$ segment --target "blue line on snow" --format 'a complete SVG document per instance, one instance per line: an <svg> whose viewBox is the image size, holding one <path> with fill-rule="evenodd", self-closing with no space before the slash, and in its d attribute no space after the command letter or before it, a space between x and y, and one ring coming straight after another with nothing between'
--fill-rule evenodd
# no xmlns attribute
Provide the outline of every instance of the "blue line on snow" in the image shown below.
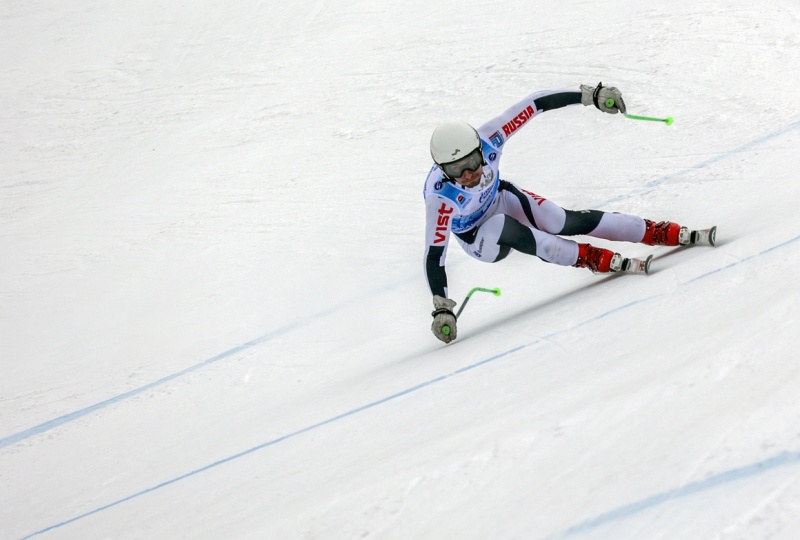
<svg viewBox="0 0 800 540"><path fill-rule="evenodd" d="M761 137L748 142L735 149L726 152L707 159L693 166L669 173L646 183L644 187L640 188L621 196L606 200L602 205L626 199L633 195L643 193L653 188L664 184L672 179L697 170L703 169L717 162L755 147L777 137L800 127L800 121L796 121L779 129Z"/></svg>
<svg viewBox="0 0 800 540"><path fill-rule="evenodd" d="M338 305L293 324L280 328L262 336L224 352L204 361L145 385L131 390L79 410L55 418L38 425L0 439L0 449L45 432L78 419L91 413L153 389L173 380L198 370L204 367L256 346L278 336L307 325L319 318L334 312L343 306ZM778 136L800 127L800 121L796 121L768 134L727 152L708 159L694 166L668 174L647 183L645 189L649 189L662 184L673 178L695 170L704 168L723 159L764 143ZM642 191L638 190L605 202L614 202L631 196Z"/></svg>
<svg viewBox="0 0 800 540"><path fill-rule="evenodd" d="M663 293L610 309L587 320L527 344L518 346L447 374L439 376L374 402L364 405L328 419L222 459L85 513L61 522L25 536L22 540L34 537L98 513L221 465L327 425L410 394L434 384L470 371L527 348L546 342L554 336L572 331L580 327L631 307L665 295L670 293ZM797 454L781 454L776 458L742 469L720 474L723 480L713 483L706 481L709 485L699 488L686 487L667 492L673 494L672 498L693 493L702 489L708 489L729 480L728 476L742 477L751 476L769 469L763 465L779 458L784 455L791 456L791 463L797 461ZM604 516L576 527L593 527L595 521L602 519L598 524L623 517L662 502L663 495L653 497L611 513L612 517ZM766 249L759 253L716 270L710 271L690 280L686 284L692 283L700 279L745 263L758 257L788 246L800 240L799 235L792 239Z"/></svg>
<svg viewBox="0 0 800 540"><path fill-rule="evenodd" d="M453 377L480 366L511 354L525 347L520 346L445 375L440 376L384 398L333 417L294 432L269 441L174 478L83 514L25 536L23 540L39 535L92 515L172 484L218 466L245 456L308 432L394 400L422 389L449 378Z"/></svg>
<svg viewBox="0 0 800 540"><path fill-rule="evenodd" d="M800 239L800 235L796 237L771 247L759 253L750 256L730 264L708 272L694 278L686 283L691 283L706 277L723 271L731 267L776 250L793 243Z"/></svg>
<svg viewBox="0 0 800 540"><path fill-rule="evenodd" d="M339 306L330 309L316 314L301 323L297 322L277 329L260 337L237 346L199 363L178 372L173 373L155 381L120 394L85 408L63 415L22 431L0 439L0 449L16 443L78 419L91 413L160 386L166 383L241 352L254 347L286 333L301 327L310 321L328 315L336 310Z"/></svg>
<svg viewBox="0 0 800 540"><path fill-rule="evenodd" d="M676 499L712 489L724 484L755 476L779 467L794 465L800 463L800 452L784 452L766 460L720 473L701 481L694 482L679 488L669 490L615 509L583 522L568 529L557 538L564 538L591 531L603 525L616 521L628 518L639 513Z"/></svg>

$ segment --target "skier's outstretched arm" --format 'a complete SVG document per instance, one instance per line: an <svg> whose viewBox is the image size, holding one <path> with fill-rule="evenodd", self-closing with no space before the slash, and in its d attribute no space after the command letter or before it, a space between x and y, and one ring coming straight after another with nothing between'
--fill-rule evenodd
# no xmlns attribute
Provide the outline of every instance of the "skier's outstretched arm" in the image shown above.
<svg viewBox="0 0 800 540"><path fill-rule="evenodd" d="M509 108L501 114L482 125L478 130L481 137L487 140L504 142L533 118L544 112L572 105L582 104L586 106L594 105L601 111L613 114L620 112L625 112L625 105L620 92L617 88L603 86L601 82L598 86L583 85L577 90L563 89L534 92ZM607 107L606 102L610 98L615 102L611 107Z"/></svg>
<svg viewBox="0 0 800 540"><path fill-rule="evenodd" d="M451 233L450 228L450 221L455 210L450 204L437 197L426 200L426 245L424 261L424 269L427 281L433 297L434 310L432 314L433 318L431 329L435 336L447 344L457 337L456 319L453 310L456 303L448 298L447 281L445 266L446 251Z"/></svg>

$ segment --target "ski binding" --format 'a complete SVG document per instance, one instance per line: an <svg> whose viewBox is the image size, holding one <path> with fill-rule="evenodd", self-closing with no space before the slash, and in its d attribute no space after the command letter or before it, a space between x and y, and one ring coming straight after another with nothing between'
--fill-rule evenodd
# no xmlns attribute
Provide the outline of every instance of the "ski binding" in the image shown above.
<svg viewBox="0 0 800 540"><path fill-rule="evenodd" d="M717 226L710 227L712 228L697 230L690 230L685 227L681 228L679 235L679 245L682 246L705 245L715 246L716 238L716 232Z"/></svg>
<svg viewBox="0 0 800 540"><path fill-rule="evenodd" d="M611 262L611 270L614 272L621 272L639 274L648 274L653 257L651 254L646 259L634 258L624 258L616 252Z"/></svg>

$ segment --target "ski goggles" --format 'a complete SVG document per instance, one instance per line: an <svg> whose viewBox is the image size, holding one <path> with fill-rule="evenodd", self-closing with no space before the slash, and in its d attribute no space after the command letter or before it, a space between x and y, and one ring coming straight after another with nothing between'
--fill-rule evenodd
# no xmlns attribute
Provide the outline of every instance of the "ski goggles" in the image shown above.
<svg viewBox="0 0 800 540"><path fill-rule="evenodd" d="M473 172L480 168L484 162L482 152L480 148L476 148L475 150L464 157L452 162L444 164L439 164L444 173L450 178L455 179L460 177L466 172Z"/></svg>

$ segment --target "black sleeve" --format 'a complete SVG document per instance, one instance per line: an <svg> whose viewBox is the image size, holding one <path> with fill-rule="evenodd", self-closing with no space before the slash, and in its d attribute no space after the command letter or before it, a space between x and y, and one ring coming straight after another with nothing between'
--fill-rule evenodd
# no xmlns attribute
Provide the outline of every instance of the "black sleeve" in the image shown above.
<svg viewBox="0 0 800 540"><path fill-rule="evenodd" d="M561 92L540 97L534 100L534 103L538 111L545 111L581 103L581 91L576 91L574 92Z"/></svg>
<svg viewBox="0 0 800 540"><path fill-rule="evenodd" d="M447 297L446 293L447 285L447 278L444 266L440 266L440 262L444 249L442 246L430 246L425 261L425 272L432 295L437 295L443 297Z"/></svg>

